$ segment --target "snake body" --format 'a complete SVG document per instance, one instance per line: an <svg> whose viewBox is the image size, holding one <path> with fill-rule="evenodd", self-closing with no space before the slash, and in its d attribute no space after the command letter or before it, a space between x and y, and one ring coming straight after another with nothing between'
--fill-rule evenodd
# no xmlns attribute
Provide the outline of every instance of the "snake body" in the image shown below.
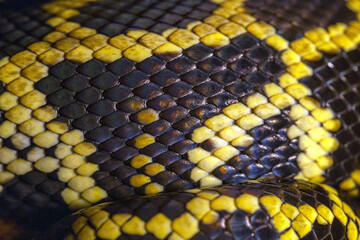
<svg viewBox="0 0 360 240"><path fill-rule="evenodd" d="M0 2L0 152L0 215L36 230L38 239L170 239L337 239L358 239L360 224L357 214L360 179L359 65L360 61L360 0L280 0L67 0L30 2L16 0ZM42 233L53 223L72 212L76 212Z"/></svg>

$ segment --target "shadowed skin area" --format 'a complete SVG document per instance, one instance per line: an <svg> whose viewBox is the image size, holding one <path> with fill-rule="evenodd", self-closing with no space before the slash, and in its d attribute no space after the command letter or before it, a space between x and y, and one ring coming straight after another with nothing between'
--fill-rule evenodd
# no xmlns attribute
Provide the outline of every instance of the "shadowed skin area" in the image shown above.
<svg viewBox="0 0 360 240"><path fill-rule="evenodd" d="M258 0L251 3L241 1L185 2L169 11L174 4L170 2L104 1L57 1L45 5L39 10L24 11L34 20L29 24L16 13L4 11L3 21L8 23L1 43L0 78L3 89L0 98L1 119L0 132L2 143L0 150L2 195L3 207L17 210L15 214L37 217L32 213L40 208L57 219L68 206L73 210L89 206L101 201L125 198L134 195L151 195L159 192L220 185L252 179L303 179L318 183L323 182L347 192L347 196L357 196L359 179L358 162L353 160L357 150L355 110L336 107L356 103L356 93L348 87L342 89L343 82L356 79L357 45L359 38L357 16L348 9L345 17L334 13L337 8L347 9L344 1L334 1L323 21L316 21L303 16L307 21L293 21L293 27L283 23L292 16L279 14L279 19L268 18L266 13L279 5L269 2L267 11L260 7L265 4ZM314 12L323 7L323 1L308 3ZM357 1L348 1L348 7L356 13L358 8ZM293 0L282 6L301 9ZM132 220L130 224L141 224L149 219ZM23 30L16 32L12 21ZM278 233L286 233L274 223ZM335 87L326 88L330 79ZM293 235L305 237L307 231ZM91 232L84 230L83 237Z"/></svg>

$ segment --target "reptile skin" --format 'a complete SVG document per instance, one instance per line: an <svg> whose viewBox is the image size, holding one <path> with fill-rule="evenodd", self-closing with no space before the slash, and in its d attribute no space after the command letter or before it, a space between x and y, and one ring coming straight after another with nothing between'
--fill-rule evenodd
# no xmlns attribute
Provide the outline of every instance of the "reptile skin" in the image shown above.
<svg viewBox="0 0 360 240"><path fill-rule="evenodd" d="M71 0L35 1L13 0L0 2L0 215L5 227L0 232L5 239L77 239L82 240L105 239L200 239L282 239L359 239L360 224L358 199L360 187L360 0ZM16 224L24 230L15 235L7 229Z"/></svg>

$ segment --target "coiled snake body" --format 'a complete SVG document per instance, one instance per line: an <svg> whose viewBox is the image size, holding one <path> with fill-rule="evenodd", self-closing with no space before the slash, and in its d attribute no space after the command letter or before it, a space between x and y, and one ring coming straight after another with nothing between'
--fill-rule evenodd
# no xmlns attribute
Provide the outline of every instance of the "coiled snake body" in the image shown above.
<svg viewBox="0 0 360 240"><path fill-rule="evenodd" d="M35 2L16 0L0 2L0 211L5 222L11 219L28 229L36 229L35 239L166 239L170 240L185 239L359 239L360 222L357 214L360 179L360 80L359 70L360 62L360 0L182 0L59 0ZM49 227L55 222L73 211L78 211Z"/></svg>

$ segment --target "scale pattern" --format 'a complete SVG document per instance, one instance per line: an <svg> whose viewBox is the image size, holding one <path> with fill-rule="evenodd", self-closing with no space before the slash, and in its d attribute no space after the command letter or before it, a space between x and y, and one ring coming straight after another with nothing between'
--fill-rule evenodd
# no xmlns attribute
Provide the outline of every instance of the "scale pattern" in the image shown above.
<svg viewBox="0 0 360 240"><path fill-rule="evenodd" d="M340 200L335 190L304 182L263 182L261 183L250 183L236 184L202 190L196 189L187 192L173 193L151 197L132 199L120 202L97 205L74 215L58 225L57 231L52 231L43 239L76 239L111 239L138 239L139 235L143 239L285 239L357 239L359 225L359 221L348 205Z"/></svg>
<svg viewBox="0 0 360 240"><path fill-rule="evenodd" d="M353 170L357 168L359 160L359 145L358 132L359 124L353 120L358 119L359 110L358 105L359 93L356 89L359 83L358 72L357 67L360 59L358 58L359 51L355 50L339 55L331 55L318 62L314 63L315 75L303 80L304 84L313 89L315 96L324 100L334 111L342 122L342 127L335 135L338 140L342 143L338 149L333 154L335 159L341 159L341 161L334 165L329 171L329 179L338 183L341 189L347 191L353 196L357 196L359 191L356 186L359 184L356 174L359 170ZM351 106L349 109L347 106Z"/></svg>
<svg viewBox="0 0 360 240"><path fill-rule="evenodd" d="M270 23L278 29L279 34L290 40L294 40L303 36L304 32L320 27L324 28L337 23L345 23L356 19L356 15L346 5L346 1L335 1L317 0L313 1L309 0L302 1L286 0L277 1L267 0L257 0L253 1L244 2L246 7L256 18Z"/></svg>
<svg viewBox="0 0 360 240"><path fill-rule="evenodd" d="M350 109L346 106L352 106L356 109L359 97L353 89L357 86L358 70L357 68L359 59L358 56L359 52L357 49L340 55L336 54L331 54L318 61L306 63L314 68L314 75L300 81L311 88L317 99L321 99L325 101L327 106L334 110L338 117L342 122L343 128L336 133L336 137L342 144L339 149L333 153L337 159L343 159L339 170L337 165L329 172L330 176L329 179L337 179L338 182L343 181L345 176L353 169L357 167L358 145L357 133L358 123L353 119L358 119L357 115L358 111ZM304 35L305 32L318 27L326 27L332 24L341 22L345 23L354 19L354 15L346 6L346 2L336 2L316 1L302 2L290 1L285 4L280 2L258 1L250 1L246 3L247 8L258 18L271 23L279 29L280 34L287 37L287 39L294 39ZM358 190L353 188L356 183L352 182L352 188L350 184L342 187L344 190L355 190L352 194L357 195ZM303 14L293 14L284 10L288 7ZM273 10L281 11L274 17ZM300 19L296 16L306 14L306 16ZM264 6L265 2L268 7L262 8L258 6ZM320 17L316 17L325 15L328 17ZM336 14L331 14L332 10Z"/></svg>
<svg viewBox="0 0 360 240"><path fill-rule="evenodd" d="M4 141L3 162L10 162L14 160L8 149L16 150L25 159L35 155L34 161L45 163L24 175L26 183L16 182L16 178L5 186L7 194L3 197L6 203L13 202L14 209L18 207L17 198L24 199L31 205L48 202L49 195L62 204L60 191L65 188L63 182L71 168L85 168L85 175L94 173L93 177L99 187L105 190L111 198L119 199L135 194L145 194L152 191L175 190L200 186L191 174L196 165L188 161L187 152L200 144L191 140L191 132L209 118L219 114L224 107L242 101L246 104L246 97L262 89L263 85L275 80L284 70L284 66L274 58L275 52L263 42L250 35L241 31L231 44L221 48L213 48L200 43L186 49L182 54L162 54L149 57L141 63L125 58L108 63L95 58L82 63L65 59L53 66L47 59L46 52L40 55L40 67L49 73L38 77L34 75L34 88L46 97L47 106L35 106L34 110L51 114L49 105L59 113L47 126L48 131L43 132L42 121L47 121L45 117L19 120L21 137L28 139L24 134L40 141L46 139L45 143L35 143L40 149L28 144L21 149L14 145L14 135ZM227 165L215 162L216 166L208 170L218 179L228 182L269 176L286 177L294 176L298 171L295 161L297 151L296 140L290 146L286 136L287 128L291 122L285 111L268 118L266 123L254 114L249 116L260 122L247 128L250 132L244 139L251 142L256 140L259 144L241 146L241 138L237 147L245 153L229 161ZM100 28L102 32L109 28L102 25L107 20L96 18L99 26L83 24L80 20L90 13L96 15L114 1L93 3L78 9L82 13L68 20L82 23L85 27ZM87 142L94 144L99 151L89 156L85 164L79 155L79 150L69 156L71 145L78 145L82 138L82 132ZM133 11L141 12L149 6L138 5L133 9L124 4L119 4L119 9L126 12L117 16L118 22L135 27L146 28L138 24L150 22L150 19L135 22L131 25L124 21L131 17ZM210 2L206 4L192 1L173 9L174 14L182 9L186 13L185 8L197 6L203 13L195 16L208 17L217 6ZM44 39L55 42L56 51L69 51L77 46L76 42L68 47L66 40L52 39L54 35L48 34ZM212 152L217 148L215 140L223 144L224 140L215 138L201 143L203 149ZM6 88L12 93L20 97L27 93L18 91L19 81L14 81ZM169 17L159 4L150 1L142 4L150 4L164 16L164 22ZM81 192L86 190L75 185L79 182L74 180L68 184L72 186L69 195L75 191ZM84 41L85 45L96 50L100 47ZM58 164L56 159L62 159L62 169L57 173ZM157 24L148 30L156 32L155 28L165 24ZM170 2L162 7L168 9L175 4ZM184 24L198 20L190 17ZM9 115L4 115L4 119L16 120ZM30 45L28 49L36 51L36 45ZM44 177L54 171L49 180L40 177ZM202 34L202 27L197 27L198 34ZM67 130L62 130L63 123L68 125ZM72 199L64 199L71 206ZM62 134L58 145L57 134ZM244 135L244 130L240 130L239 136ZM38 160L45 153L46 159ZM4 93L3 102L8 99ZM44 165L53 167L42 169ZM247 125L240 122L240 127ZM155 136L158 142L153 143ZM49 65L48 70L43 64ZM240 82L240 77L246 80Z"/></svg>
<svg viewBox="0 0 360 240"><path fill-rule="evenodd" d="M323 1L220 1L170 1L59 0L20 11L8 3L4 5L0 16L6 27L0 37L0 167L0 192L1 214L24 219L34 218L34 223L39 223L39 218L49 223L48 217L58 218L69 211L89 206L101 201L122 200L128 197L240 182L253 179L304 179L314 182L324 182L342 190L349 196L358 196L360 177L357 149L357 105L358 49L360 23L354 19L360 10L358 1L332 1L330 5ZM282 238L308 235L293 230ZM272 236L286 233L275 229L265 231ZM340 239L348 233L339 229ZM304 12L304 5L312 10ZM189 240L192 236L180 236ZM314 15L322 19L310 18Z"/></svg>
<svg viewBox="0 0 360 240"><path fill-rule="evenodd" d="M29 45L33 43L37 42L43 38L47 34L53 31L53 28L45 23L46 20L53 16L53 15L39 7L37 8L26 6L30 4L29 3L23 2L19 3L26 9L23 12L11 10L5 10L1 11L0 16L0 22L2 26L0 33L0 58L13 55L22 51ZM13 9L16 6L11 5ZM3 5L2 9L6 9Z"/></svg>
<svg viewBox="0 0 360 240"><path fill-rule="evenodd" d="M358 116L358 105L359 95L357 90L358 80L358 73L359 53L358 48L350 51L339 54L330 53L317 61L305 61L308 65L313 67L314 71L314 75L300 81L310 88L311 88L316 98L321 100L336 113L337 117L341 122L342 128L334 134L341 144L339 148L332 155L334 159L340 159L328 172L328 179L334 182L351 196L356 196L360 193L358 189L359 181L357 177L358 171L358 146L359 142L358 135ZM283 7L279 7L277 2L265 2L271 7L265 8L258 7L266 1L250 1L246 3L247 8L258 18L271 23L279 28L279 33L289 39L294 39L304 35L305 32L318 27L326 27L337 22L339 26L354 19L354 16L347 7L345 2L333 2L329 3L324 1L303 2L299 3L295 1L284 4L279 3ZM303 14L310 17L296 18L297 14L292 14L281 12L288 7ZM280 10L280 13L275 18L272 9ZM324 16L328 16L317 20L315 16ZM340 14L330 14L331 10ZM308 6L307 10L303 7ZM324 6L330 4L325 8Z"/></svg>

